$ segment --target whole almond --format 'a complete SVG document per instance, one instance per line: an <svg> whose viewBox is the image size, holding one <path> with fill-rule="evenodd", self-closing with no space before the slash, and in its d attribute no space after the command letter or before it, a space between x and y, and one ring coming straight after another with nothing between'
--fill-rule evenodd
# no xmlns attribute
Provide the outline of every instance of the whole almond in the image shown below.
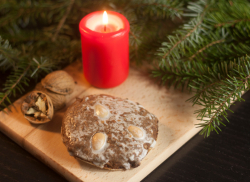
<svg viewBox="0 0 250 182"><path fill-rule="evenodd" d="M92 138L92 147L94 150L98 150L102 149L106 141L106 135L102 133L96 133Z"/></svg>
<svg viewBox="0 0 250 182"><path fill-rule="evenodd" d="M109 111L105 106L98 104L96 105L95 106L95 111L96 115L102 118L106 118L109 114Z"/></svg>
<svg viewBox="0 0 250 182"><path fill-rule="evenodd" d="M141 129L138 127L132 125L128 127L129 132L133 134L132 135L136 138L143 138L144 133L143 133L142 129Z"/></svg>

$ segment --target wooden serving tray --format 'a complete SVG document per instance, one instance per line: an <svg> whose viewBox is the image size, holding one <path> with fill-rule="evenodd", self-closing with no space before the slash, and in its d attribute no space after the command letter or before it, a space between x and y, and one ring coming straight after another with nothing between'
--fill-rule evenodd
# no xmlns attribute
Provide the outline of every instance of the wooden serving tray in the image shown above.
<svg viewBox="0 0 250 182"><path fill-rule="evenodd" d="M196 117L193 113L198 108L192 107L191 103L184 102L192 95L173 90L168 90L164 87L160 87L145 74L133 68L130 69L129 77L124 83L117 87L110 89L98 89L91 86L85 79L82 72L81 62L75 62L65 69L74 79L77 83L73 93L67 97L67 106L59 111L55 113L53 120L47 124L41 125L35 125L28 122L23 116L20 110L20 106L24 98L24 96L15 102L11 112L5 113L0 111L0 130L22 147L70 181L98 182L96 181L106 182L140 181L176 151L200 130L194 127L197 122ZM61 139L61 124L63 115L68 106L74 102L76 97L81 97L92 94L101 94L99 93L108 94L123 98L128 98L143 105L149 111L156 115L159 120L159 133L156 146L149 153L144 159L140 167L127 171L112 171L104 170L77 160L69 154Z"/></svg>

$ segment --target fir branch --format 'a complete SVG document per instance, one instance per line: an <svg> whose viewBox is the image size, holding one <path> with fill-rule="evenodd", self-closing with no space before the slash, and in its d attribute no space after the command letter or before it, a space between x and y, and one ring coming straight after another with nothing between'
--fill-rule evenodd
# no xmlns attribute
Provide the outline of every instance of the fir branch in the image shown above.
<svg viewBox="0 0 250 182"><path fill-rule="evenodd" d="M221 27L227 25L233 26L237 23L242 22L250 22L250 19L242 19L240 20L235 20L227 22L226 22L215 24L215 27Z"/></svg>
<svg viewBox="0 0 250 182"><path fill-rule="evenodd" d="M8 85L12 83L13 84L9 87L6 87L5 90L8 90L4 93L1 93L0 96L0 106L6 107L10 110L5 103L6 99L10 105L11 104L12 104L9 98L10 95L13 91L15 94L15 90L18 86L20 93L21 92L23 91L20 88L22 88L22 87L19 88L20 84L20 83L25 76L30 67L30 65L28 65L23 71L21 75L17 75L13 74L9 76L11 77L15 77L16 78L16 82L15 80L14 84L12 78L10 82L10 80L7 80L5 85ZM24 83L28 80L26 79L25 78Z"/></svg>
<svg viewBox="0 0 250 182"><path fill-rule="evenodd" d="M163 85L167 83L168 87L174 86L176 88L181 88L182 90L186 89L187 85L192 81L197 80L200 78L200 75L206 75L209 71L209 67L199 62L191 62L187 64L183 64L183 63L178 62L174 64L176 65L171 65L168 67L161 67L152 71L152 76L155 77L160 77Z"/></svg>
<svg viewBox="0 0 250 182"><path fill-rule="evenodd" d="M17 45L31 41L37 41L41 40L41 37L44 37L44 39L48 38L43 35L45 34L38 29L36 30L23 30L23 29L21 30L17 33L9 34L11 33L3 32L1 33L2 37L10 42L15 42Z"/></svg>
<svg viewBox="0 0 250 182"><path fill-rule="evenodd" d="M18 58L19 52L18 50L12 49L11 45L10 45L8 40L5 40L5 41L0 37L0 68L2 71L6 71L7 70L11 67L14 69L16 68L16 64L18 61L17 56Z"/></svg>
<svg viewBox="0 0 250 182"><path fill-rule="evenodd" d="M177 42L170 48L168 52L163 55L163 59L165 59L178 45L189 37L201 24L202 23L205 12L205 10L201 15L198 22L196 24L192 29L188 31L186 35L185 35Z"/></svg>
<svg viewBox="0 0 250 182"><path fill-rule="evenodd" d="M250 56L240 58L236 61L232 61L228 63L224 62L219 65L217 65L206 75L201 75L199 79L194 81L190 85L191 87L196 89L196 93L193 97L189 99L194 105L198 105L202 106L202 109L196 111L195 113L198 114L198 119L202 121L198 126L203 128L200 133L208 137L212 131L216 131L218 134L218 130L222 131L221 130L220 125L226 125L222 122L223 118L228 121L227 116L228 115L226 111L231 111L229 108L232 103L237 100L242 101L243 99L241 98L242 92L247 91L248 89L250 75L249 71L250 67Z"/></svg>
<svg viewBox="0 0 250 182"><path fill-rule="evenodd" d="M217 40L210 43L204 47L200 49L194 54L189 58L189 60L193 60L197 55L201 53L208 48L216 44L217 44L221 43L225 41L225 39L220 39L222 40Z"/></svg>
<svg viewBox="0 0 250 182"><path fill-rule="evenodd" d="M140 41L130 29L129 34L131 34L133 38L135 43L134 44L134 48L136 57L138 57L138 44Z"/></svg>
<svg viewBox="0 0 250 182"><path fill-rule="evenodd" d="M4 27L8 25L19 24L21 24L21 26L25 26L29 23L37 24L37 19L40 18L44 21L49 22L51 22L53 16L54 19L59 13L62 8L65 7L65 3L67 3L67 1L56 2L51 2L47 1L43 3L37 0L31 1L22 1L15 0L11 1L3 2L0 6L1 7L0 12L4 12L2 13L2 17L0 20L0 27Z"/></svg>
<svg viewBox="0 0 250 182"><path fill-rule="evenodd" d="M69 14L75 1L76 0L71 0L68 6L65 14L60 21L57 28L53 38L52 39L53 43L57 38L58 34L65 22L67 17L68 17Z"/></svg>
<svg viewBox="0 0 250 182"><path fill-rule="evenodd" d="M216 3L214 7L217 8L212 13L208 15L207 22L208 23L213 26L217 28L220 27L224 27L235 26L236 24L247 23L250 21L250 11L249 13L250 4L248 0L234 1L232 2L234 3L229 3L231 2L226 0L222 0L217 3Z"/></svg>
<svg viewBox="0 0 250 182"><path fill-rule="evenodd" d="M63 39L60 37L61 38L54 42L48 41L34 43L30 49L30 52L34 54L31 55L38 57L47 57L49 60L52 65L52 63L57 66L57 69L61 68L66 65L81 57L81 41L77 40Z"/></svg>
<svg viewBox="0 0 250 182"><path fill-rule="evenodd" d="M202 36L203 41L200 41L199 45L197 45L194 49L191 47L187 48L189 52L189 53L193 53L197 55L196 56L192 58L196 61L200 60L209 62L209 64L211 64L222 61L227 60L231 60L238 57L241 57L249 53L250 49L250 39L248 35L248 33L250 30L250 26L244 26L243 30L242 27L227 28L221 28L216 30L209 33L210 37L208 38L202 35L201 38ZM213 42L217 42L214 45ZM220 40L225 40L221 42L220 41ZM201 50L202 49L202 52L198 52ZM206 47L208 46L206 45L212 45L210 46ZM204 47L207 49L203 49Z"/></svg>
<svg viewBox="0 0 250 182"><path fill-rule="evenodd" d="M205 123L201 123L197 125L203 127L202 131L199 133L207 137L210 135L211 131L215 130L218 133L217 129L221 131L219 125L225 125L222 121L222 117L226 119L228 121L227 117L227 113L224 111L228 110L230 111L229 106L230 108L231 103L237 100L242 102L241 94L242 90L244 91L249 90L244 88L244 86L246 82L245 81L237 80L228 80L223 82L226 85L220 86L220 89L223 89L223 95L221 94L222 97L214 99L212 102L208 102L212 105L208 109L205 105L206 108L204 109L198 114L202 119L207 116L211 118L209 120L205 120ZM244 80L249 79L250 75L247 75ZM206 112L211 112L211 114L206 115L205 111ZM217 106L218 104L218 108L213 108L211 107ZM228 83L231 82L230 84Z"/></svg>
<svg viewBox="0 0 250 182"><path fill-rule="evenodd" d="M156 17L161 18L166 18L170 17L173 19L177 17L181 18L181 17L183 13L183 3L182 1L178 1L160 0L143 0L139 1L136 1L136 3L132 5L136 10L138 13L144 15L142 16L148 15L153 18L155 19Z"/></svg>
<svg viewBox="0 0 250 182"><path fill-rule="evenodd" d="M134 24L134 25L132 24L130 28L129 35L129 41L130 45L129 49L131 57L139 58L138 57L139 51L138 51L140 46L142 42L142 34L141 36L143 29L144 31L145 25L146 24Z"/></svg>
<svg viewBox="0 0 250 182"><path fill-rule="evenodd" d="M10 110L6 103L11 104L13 103L10 100L10 96L11 96L15 97L18 90L21 95L24 91L25 92L24 86L28 86L29 84L30 79L36 77L41 76L41 72L47 72L51 71L52 66L53 67L51 63L47 65L48 61L48 60L41 57L41 58L37 60L38 59L33 58L33 61L29 60L28 62L25 60L20 60L19 64L17 65L18 69L12 72L8 77L4 84L4 88L2 90L5 92L0 92L0 106L3 108L7 108Z"/></svg>
<svg viewBox="0 0 250 182"><path fill-rule="evenodd" d="M190 3L189 8L189 9L193 11L193 13L189 15L194 17L194 13L196 13L196 17L192 19L186 24L185 23L182 29L175 32L176 36L169 35L168 38L168 42L163 42L161 47L158 50L158 51L157 55L161 57L161 60L159 64L161 66L167 66L167 62L169 65L171 61L172 63L180 61L180 59L185 53L185 47L193 46L197 42L201 39L199 34L203 31L204 33L205 31L204 27L208 28L209 27L203 24L203 20L205 15L209 9L208 7L211 6L206 2L208 1L200 0L199 3Z"/></svg>
<svg viewBox="0 0 250 182"><path fill-rule="evenodd" d="M201 20L199 21L198 22L193 28L194 29L192 29L185 35L177 42L169 49L167 53L164 54L163 59L165 59L178 45L185 40L186 40L186 38L190 36L197 28L202 22L203 18L202 20L203 16L201 16Z"/></svg>

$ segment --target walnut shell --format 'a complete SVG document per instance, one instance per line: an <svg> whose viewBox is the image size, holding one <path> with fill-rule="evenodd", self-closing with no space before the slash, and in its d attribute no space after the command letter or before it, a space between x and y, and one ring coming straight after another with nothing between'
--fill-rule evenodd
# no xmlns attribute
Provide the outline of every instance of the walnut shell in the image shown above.
<svg viewBox="0 0 250 182"><path fill-rule="evenodd" d="M53 92L60 94L66 95L72 93L75 86L75 83L73 79L67 72L60 70L59 71L55 71L49 74L43 79L42 78L41 84L42 82L43 87Z"/></svg>
<svg viewBox="0 0 250 182"><path fill-rule="evenodd" d="M47 89L43 87L41 83L38 83L35 88L35 90L41 91L48 95L52 101L53 105L55 111L59 110L64 107L66 106L66 96L64 95L59 94L52 92Z"/></svg>
<svg viewBox="0 0 250 182"><path fill-rule="evenodd" d="M43 124L48 122L52 120L54 112L53 104L49 96L47 95L43 92L39 91L33 91L28 94L28 95L24 100L21 106L21 110L27 120L34 124Z"/></svg>

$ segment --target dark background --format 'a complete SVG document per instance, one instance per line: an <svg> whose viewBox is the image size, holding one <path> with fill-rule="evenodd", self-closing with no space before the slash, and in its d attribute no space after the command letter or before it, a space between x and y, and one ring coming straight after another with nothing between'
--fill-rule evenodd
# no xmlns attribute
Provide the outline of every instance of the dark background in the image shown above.
<svg viewBox="0 0 250 182"><path fill-rule="evenodd" d="M238 102L230 108L236 113L232 114L229 114L230 123L223 122L228 126L222 128L223 130L220 134L212 133L210 137L204 139L203 136L197 135L194 137L182 147L143 180L143 182L169 182L182 181L213 182L211 181L222 182L250 182L250 100L250 92L248 92L242 97L247 101L243 102ZM32 181L33 182L42 181L51 182L66 181L65 179L42 163L20 147L0 132L0 182Z"/></svg>

